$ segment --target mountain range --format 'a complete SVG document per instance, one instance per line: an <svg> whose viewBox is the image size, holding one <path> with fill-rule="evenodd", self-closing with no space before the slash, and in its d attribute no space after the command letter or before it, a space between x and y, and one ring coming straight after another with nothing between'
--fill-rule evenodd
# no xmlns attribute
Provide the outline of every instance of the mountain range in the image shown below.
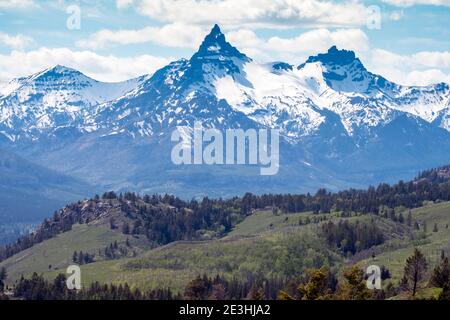
<svg viewBox="0 0 450 320"><path fill-rule="evenodd" d="M36 165L36 171L57 173L76 181L75 195L106 190L173 193L185 198L204 195L226 197L250 191L255 193L274 192L310 192L322 187L332 190L411 178L417 171L449 163L450 150L450 87L444 83L421 87L401 86L367 70L354 52L331 47L327 52L310 57L299 66L284 62L258 63L228 43L216 24L192 57L173 62L153 74L119 83L103 83L90 78L78 71L64 66L57 66L27 77L14 79L0 89L0 148L7 153ZM236 128L277 128L281 134L279 175L261 178L258 168L253 166L177 166L171 163L170 152L173 145L170 139L173 130L181 125L190 129L195 121L201 121L204 127L221 129ZM80 187L82 182L95 188Z"/></svg>

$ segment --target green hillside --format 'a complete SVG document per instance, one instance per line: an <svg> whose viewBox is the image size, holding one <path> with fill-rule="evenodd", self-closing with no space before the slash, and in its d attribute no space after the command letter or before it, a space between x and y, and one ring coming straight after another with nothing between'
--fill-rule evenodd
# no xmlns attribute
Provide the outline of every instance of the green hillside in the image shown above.
<svg viewBox="0 0 450 320"><path fill-rule="evenodd" d="M54 270L62 271L66 269L68 265L73 264L72 257L75 251L82 251L88 253L94 253L115 241L122 243L126 242L126 237L120 233L111 230L105 226L99 225L75 225L72 231L64 233L19 253L2 263L8 270L10 282L22 275L29 276L32 272L45 273Z"/></svg>
<svg viewBox="0 0 450 320"><path fill-rule="evenodd" d="M405 261L411 254L414 247L419 248L426 256L431 266L438 264L440 260L441 252L444 251L448 257L450 250L450 202L443 202L445 203L429 204L420 208L411 210L413 219L417 221L421 224L421 231L417 231L412 235L406 235L403 238L390 241L376 249L376 257L362 260L363 265L375 264L387 266L390 270L394 279L399 279L402 274ZM425 221L427 228L425 233L423 229ZM437 227L437 232L433 232L435 223Z"/></svg>
<svg viewBox="0 0 450 320"><path fill-rule="evenodd" d="M341 217L338 213L326 214L301 213L291 214L275 214L270 210L256 211L239 224L224 238L200 241L178 241L153 249L144 250L145 240L132 238L133 246L139 250L137 257L127 257L115 260L104 259L82 266L82 277L84 285L88 285L94 281L105 283L127 283L131 286L146 289L169 287L174 291L181 292L189 281L199 274L221 275L227 278L244 278L250 274L262 274L267 277L294 277L302 273L308 268L317 268L326 265L339 272L344 266L360 262L363 265L375 264L387 267L392 275L392 282L397 283L400 279L406 258L410 256L415 246L419 247L425 254L431 266L437 265L442 250L449 251L450 235L450 202L430 204L411 211L411 217L420 224L421 231L408 227L405 222L395 222L388 218L368 215L354 215L350 217ZM14 282L21 274L28 275L33 272L43 273L50 280L63 271L71 262L72 252L81 250L93 252L103 248L113 241L124 242L128 237L115 230L111 230L106 226L93 223L85 225L77 225L71 231L64 233L13 256L0 264L9 270L9 283ZM345 255L329 247L320 235L321 226L331 221L337 223L341 221L375 223L385 236L386 240L383 244L361 251L354 255ZM396 211L406 216L409 212L400 208ZM427 225L427 232L423 231L424 221ZM436 223L438 231L433 230Z"/></svg>

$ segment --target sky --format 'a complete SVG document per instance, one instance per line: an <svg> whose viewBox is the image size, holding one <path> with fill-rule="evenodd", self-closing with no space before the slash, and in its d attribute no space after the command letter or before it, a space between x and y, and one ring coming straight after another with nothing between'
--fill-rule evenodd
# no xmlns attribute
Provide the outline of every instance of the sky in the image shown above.
<svg viewBox="0 0 450 320"><path fill-rule="evenodd" d="M334 44L341 49L354 50L367 69L402 85L425 85L441 82L450 83L450 0L218 0L0 0L0 84L17 77L29 75L58 64L74 68L98 80L111 82L122 81L145 74L150 74L174 60L191 57L216 22L225 34L229 42L254 60L262 62L283 61L293 64L301 64L309 56L324 52Z"/></svg>

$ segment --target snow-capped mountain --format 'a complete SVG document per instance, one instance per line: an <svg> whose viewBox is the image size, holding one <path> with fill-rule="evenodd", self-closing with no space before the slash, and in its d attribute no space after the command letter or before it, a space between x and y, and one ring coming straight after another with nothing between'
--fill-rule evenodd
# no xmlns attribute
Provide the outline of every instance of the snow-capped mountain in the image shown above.
<svg viewBox="0 0 450 320"><path fill-rule="evenodd" d="M311 57L303 64L297 67L282 62L267 64L257 63L240 52L226 41L218 26L215 26L191 59L177 61L162 69L127 96L99 107L95 119L104 128L113 123L115 128L129 127L121 132L130 132L130 126L136 128L139 134L152 134L162 128L190 123L195 119L202 119L213 126L234 127L247 126L243 123L280 128L285 136L296 139L316 134L327 119L328 112L338 116L348 135L352 135L357 131L367 132L374 127L387 124L397 117L406 114L418 117L430 123L434 121L449 108L450 91L447 84L424 87L402 87L368 71L353 52L332 47L327 53ZM446 120L439 123L443 128L450 130Z"/></svg>
<svg viewBox="0 0 450 320"><path fill-rule="evenodd" d="M25 139L38 139L42 135L53 134L59 130L67 128L77 128L84 132L89 132L96 129L89 126L89 118L93 108L102 103L116 99L133 89L147 77L143 77L119 83L103 83L90 78L78 71L67 67L58 65L27 77L12 80L7 85L0 88L0 132L9 139L13 141L20 138Z"/></svg>
<svg viewBox="0 0 450 320"><path fill-rule="evenodd" d="M285 62L258 63L228 43L217 24L191 58L175 61L151 75L117 84L106 84L95 81L74 70L59 66L29 77L14 80L0 91L0 131L3 135L0 145L40 164L72 175L108 189L123 189L150 192L177 192L187 196L202 194L229 195L244 192L284 192L310 191L320 187L335 189L346 187L361 187L371 183L409 178L419 170L448 163L450 151L450 88L444 83L422 87L401 86L368 71L353 52L332 47L325 53L310 57L298 67ZM233 167L183 167L172 165L170 158L170 135L175 126L190 126L199 119L205 127L227 128L279 128L282 135L280 154L281 167L279 175L268 178L259 177L255 171Z"/></svg>
<svg viewBox="0 0 450 320"><path fill-rule="evenodd" d="M352 51L339 50L335 47L330 48L327 53L312 56L298 67L282 62L263 64L254 61L227 42L219 27L215 25L191 59L176 61L152 75L119 83L100 83L75 70L61 66L54 67L28 77L13 80L6 86L0 89L0 131L12 141L20 135L29 134L29 138L38 139L40 134L54 134L59 128L73 128L83 132L105 131L109 134L123 133L145 135L151 135L164 128L191 123L194 119L201 119L213 126L245 127L250 124L279 128L285 136L296 139L317 133L321 125L327 122L327 113L337 115L347 134L351 136L360 131L367 133L371 128L387 124L397 117L406 114L418 117L430 123L436 124L449 131L450 90L448 85L443 83L425 87L407 87L398 85L368 71Z"/></svg>

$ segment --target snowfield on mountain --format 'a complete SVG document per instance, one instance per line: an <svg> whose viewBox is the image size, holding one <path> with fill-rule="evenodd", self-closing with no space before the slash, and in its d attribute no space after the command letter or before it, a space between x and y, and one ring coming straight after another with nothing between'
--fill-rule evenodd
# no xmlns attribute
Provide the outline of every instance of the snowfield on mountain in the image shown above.
<svg viewBox="0 0 450 320"><path fill-rule="evenodd" d="M401 86L367 70L354 52L331 47L327 52L310 57L299 66L285 62L259 63L229 44L216 24L192 58L173 62L151 75L147 75L121 83L101 83L67 67L58 66L28 77L13 80L0 90L0 147L37 164L83 180L104 190L108 189L144 192L171 192L183 197L206 195L230 196L251 190L256 193L271 192L307 192L323 187L333 190L410 178L420 170L448 164L450 152L450 87L444 83L421 87ZM245 166L174 166L170 159L171 142L170 135L177 126L192 127L195 121L201 121L204 127L222 130L233 128L277 128L282 134L280 149L280 173L273 177L259 177L257 168Z"/></svg>

